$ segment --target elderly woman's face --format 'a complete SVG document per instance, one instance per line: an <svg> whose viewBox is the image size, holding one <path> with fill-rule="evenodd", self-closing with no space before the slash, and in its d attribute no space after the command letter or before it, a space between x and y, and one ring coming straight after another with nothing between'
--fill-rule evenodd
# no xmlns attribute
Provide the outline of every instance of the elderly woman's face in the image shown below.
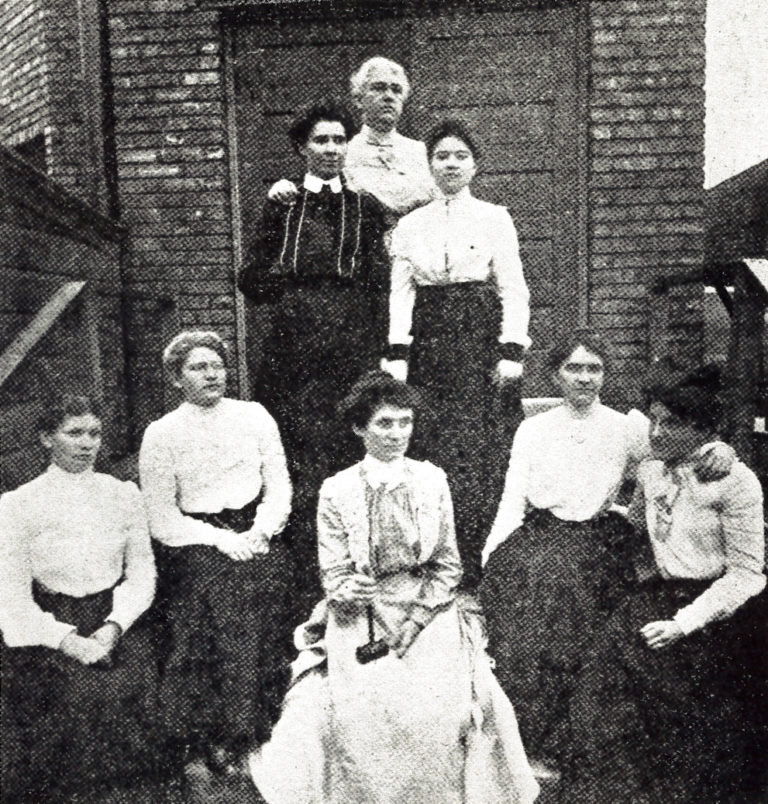
<svg viewBox="0 0 768 804"><path fill-rule="evenodd" d="M175 384L182 392L187 402L203 407L210 407L216 404L224 395L226 388L226 368L222 359L216 351L207 347L195 347L189 351L183 364L177 380Z"/></svg>
<svg viewBox="0 0 768 804"><path fill-rule="evenodd" d="M347 141L346 132L342 123L338 121L320 120L313 126L306 143L299 148L299 153L305 158L307 171L312 174L326 181L338 176L344 165L347 148Z"/></svg>
<svg viewBox="0 0 768 804"><path fill-rule="evenodd" d="M458 138L450 136L444 138L437 143L430 161L431 172L438 187L446 195L455 195L470 183L476 172L476 166L472 152L467 144Z"/></svg>
<svg viewBox="0 0 768 804"><path fill-rule="evenodd" d="M602 387L604 380L604 364L601 358L580 344L561 365L555 375L555 380L565 400L578 410L586 409L595 401Z"/></svg>
<svg viewBox="0 0 768 804"><path fill-rule="evenodd" d="M414 417L413 410L385 404L379 407L374 413L364 428L354 427L354 432L362 438L365 447L366 453L383 462L389 462L404 456L408 448L413 429Z"/></svg>
<svg viewBox="0 0 768 804"><path fill-rule="evenodd" d="M681 418L676 415L660 402L653 402L650 407L649 414L649 438L653 457L668 464L675 464L684 461L690 457L705 443L709 440L710 435L697 427L691 422Z"/></svg>
<svg viewBox="0 0 768 804"><path fill-rule="evenodd" d="M53 433L43 433L40 437L44 446L50 450L52 463L65 471L72 473L81 473L93 467L101 444L102 434L101 422L97 417L89 413L79 416L68 416Z"/></svg>

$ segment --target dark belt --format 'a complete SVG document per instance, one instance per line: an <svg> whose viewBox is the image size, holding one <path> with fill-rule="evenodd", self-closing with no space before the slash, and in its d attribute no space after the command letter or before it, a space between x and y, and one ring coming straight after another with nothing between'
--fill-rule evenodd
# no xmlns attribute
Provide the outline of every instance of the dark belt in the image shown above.
<svg viewBox="0 0 768 804"><path fill-rule="evenodd" d="M259 496L239 509L225 508L218 512L213 513L203 512L182 512L187 516L202 521L215 527L240 533L248 531L253 525L257 508L262 496L260 493Z"/></svg>

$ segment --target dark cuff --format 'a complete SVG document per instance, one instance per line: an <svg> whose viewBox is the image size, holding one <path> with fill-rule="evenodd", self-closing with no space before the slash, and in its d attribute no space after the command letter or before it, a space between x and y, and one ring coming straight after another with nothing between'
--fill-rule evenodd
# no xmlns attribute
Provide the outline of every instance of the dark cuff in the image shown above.
<svg viewBox="0 0 768 804"><path fill-rule="evenodd" d="M389 344L386 350L385 358L390 361L401 360L408 360L409 354L409 346L406 344Z"/></svg>
<svg viewBox="0 0 768 804"><path fill-rule="evenodd" d="M504 343L500 343L498 352L500 360L507 360L517 362L522 362L525 354L525 348L520 344L509 342Z"/></svg>

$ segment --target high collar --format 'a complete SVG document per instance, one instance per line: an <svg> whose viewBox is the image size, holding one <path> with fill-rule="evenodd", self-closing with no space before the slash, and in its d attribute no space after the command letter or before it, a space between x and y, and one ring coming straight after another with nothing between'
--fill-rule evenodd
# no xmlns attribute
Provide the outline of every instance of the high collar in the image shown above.
<svg viewBox="0 0 768 804"><path fill-rule="evenodd" d="M88 483L93 477L94 473L93 466L81 472L70 472L63 469L57 465L52 463L49 466L46 473L49 478L60 484L64 483L76 486L82 485Z"/></svg>
<svg viewBox="0 0 768 804"><path fill-rule="evenodd" d="M384 133L378 132L374 130L367 125L363 124L360 131L361 136L370 144L379 146L388 147L393 145L396 139L397 133L394 129Z"/></svg>
<svg viewBox="0 0 768 804"><path fill-rule="evenodd" d="M580 410L577 409L570 404L567 399L564 399L563 406L569 417L575 420L585 420L593 416L600 406L599 394L586 409Z"/></svg>
<svg viewBox="0 0 768 804"><path fill-rule="evenodd" d="M384 486L388 489L393 489L400 485L406 478L406 464L404 456L389 462L383 462L367 453L362 462L364 475L367 481L372 488L377 488Z"/></svg>
<svg viewBox="0 0 768 804"><path fill-rule="evenodd" d="M447 196L438 188L437 195L438 200L453 204L456 203L464 203L468 200L473 198L469 186L465 186L457 195Z"/></svg>
<svg viewBox="0 0 768 804"><path fill-rule="evenodd" d="M337 194L342 192L342 185L340 177L336 176L329 180L324 180L314 174L306 173L304 179L304 188L308 191L314 193L320 193L324 186L328 186L332 192Z"/></svg>
<svg viewBox="0 0 768 804"><path fill-rule="evenodd" d="M206 418L213 417L223 412L226 406L224 396L217 403L211 406L203 406L184 401L180 404L179 409L187 416L202 418Z"/></svg>

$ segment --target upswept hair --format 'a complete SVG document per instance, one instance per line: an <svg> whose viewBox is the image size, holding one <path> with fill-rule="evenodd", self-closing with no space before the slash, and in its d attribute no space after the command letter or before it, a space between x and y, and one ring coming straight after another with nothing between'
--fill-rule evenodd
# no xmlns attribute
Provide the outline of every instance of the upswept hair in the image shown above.
<svg viewBox="0 0 768 804"><path fill-rule="evenodd" d="M577 348L581 346L591 353L599 357L603 362L604 368L608 369L609 361L609 353L607 345L597 333L589 329L581 328L564 335L557 339L549 350L546 363L548 368L553 372L557 372Z"/></svg>
<svg viewBox="0 0 768 804"><path fill-rule="evenodd" d="M67 392L54 396L46 402L44 410L38 419L37 426L38 432L48 435L54 434L69 417L77 417L89 414L102 421L102 412L99 404L91 395Z"/></svg>
<svg viewBox="0 0 768 804"><path fill-rule="evenodd" d="M435 125L430 131L426 139L426 147L428 159L431 160L438 144L441 140L447 137L453 137L463 142L467 147L476 161L479 157L480 153L475 140L468 128L462 121L455 119L446 119Z"/></svg>
<svg viewBox="0 0 768 804"><path fill-rule="evenodd" d="M334 99L322 99L301 110L289 128L288 135L297 151L307 143L314 127L320 121L339 122L343 126L347 140L351 139L355 132L355 128L352 116L345 105Z"/></svg>
<svg viewBox="0 0 768 804"><path fill-rule="evenodd" d="M404 69L400 64L382 56L376 56L366 60L350 78L350 93L353 98L357 99L364 93L371 71L377 68L388 68L397 71L402 77L404 90L403 95L404 101L410 95L410 84Z"/></svg>
<svg viewBox="0 0 768 804"><path fill-rule="evenodd" d="M172 339L165 349L162 357L163 367L168 377L172 380L178 379L187 356L194 348L205 347L215 351L220 357L226 366L228 361L227 348L222 338L215 331L189 330L180 333Z"/></svg>
<svg viewBox="0 0 768 804"><path fill-rule="evenodd" d="M343 400L338 404L338 413L347 426L365 428L378 409L385 405L406 409L411 409L416 413L423 409L423 402L421 394L417 389L381 370L374 370L365 374L357 380Z"/></svg>
<svg viewBox="0 0 768 804"><path fill-rule="evenodd" d="M694 367L676 364L672 359L661 359L649 372L644 383L645 398L648 406L655 402L660 403L680 419L693 425L702 431L711 432L717 429L723 413L723 403L722 399L723 385L722 371L719 365L712 363Z"/></svg>

